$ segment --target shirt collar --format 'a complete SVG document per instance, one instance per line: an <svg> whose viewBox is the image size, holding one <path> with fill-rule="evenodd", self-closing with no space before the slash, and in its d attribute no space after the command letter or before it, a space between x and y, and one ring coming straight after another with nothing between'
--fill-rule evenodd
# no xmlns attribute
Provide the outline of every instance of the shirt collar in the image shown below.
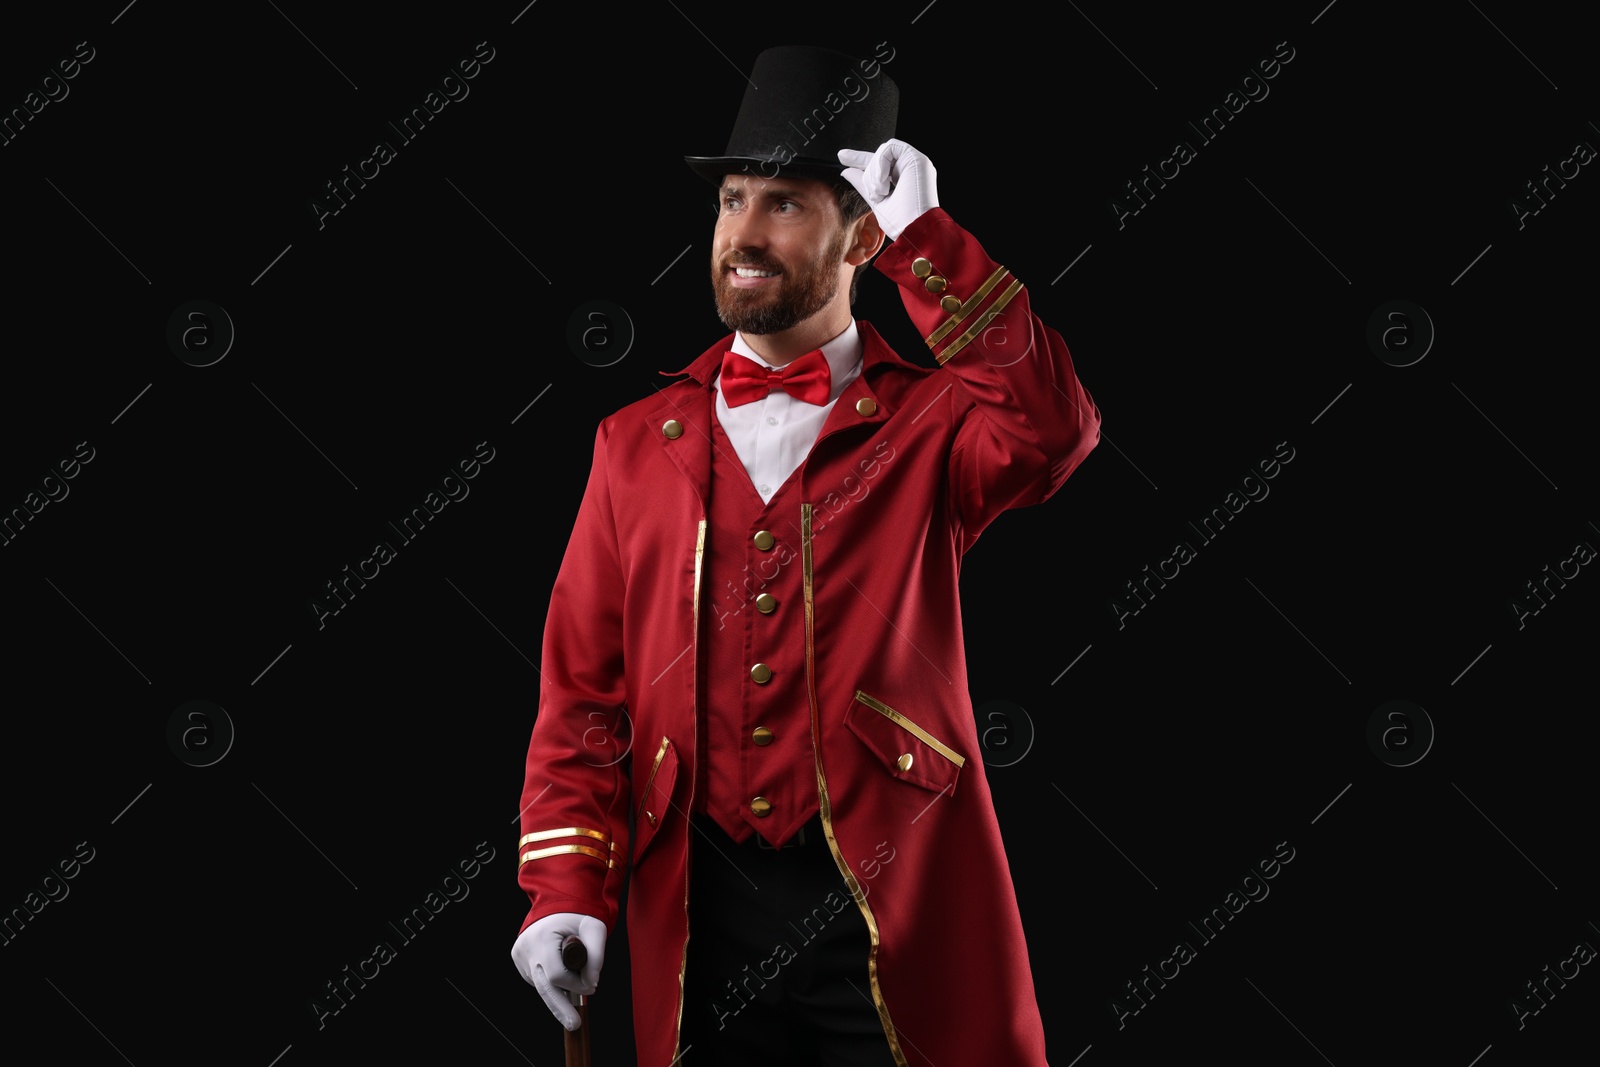
<svg viewBox="0 0 1600 1067"><path fill-rule="evenodd" d="M855 320L852 318L841 333L821 346L821 351L830 368L832 386L830 401L835 400L857 375L863 356L863 343ZM729 348L732 352L752 359L761 366L776 369L751 348L740 333L736 333ZM720 390L720 372L717 379Z"/></svg>

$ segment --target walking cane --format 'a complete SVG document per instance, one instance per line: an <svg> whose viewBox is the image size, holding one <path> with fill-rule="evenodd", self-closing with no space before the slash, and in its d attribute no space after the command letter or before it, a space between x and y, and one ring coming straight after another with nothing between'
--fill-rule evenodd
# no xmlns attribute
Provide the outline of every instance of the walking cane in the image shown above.
<svg viewBox="0 0 1600 1067"><path fill-rule="evenodd" d="M567 995L576 1008L581 1023L576 1031L565 1031L565 1057L566 1067L591 1067L590 1043L587 1019L586 996L568 991ZM575 935L563 941L561 952L563 964L572 973L581 973L587 962L587 953L583 944Z"/></svg>

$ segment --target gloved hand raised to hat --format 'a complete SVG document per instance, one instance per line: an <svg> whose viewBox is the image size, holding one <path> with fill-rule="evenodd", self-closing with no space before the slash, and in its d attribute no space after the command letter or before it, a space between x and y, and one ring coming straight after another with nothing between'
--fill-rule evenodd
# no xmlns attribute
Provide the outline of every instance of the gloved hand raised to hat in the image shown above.
<svg viewBox="0 0 1600 1067"><path fill-rule="evenodd" d="M842 176L854 186L873 211L880 225L890 239L896 239L904 229L927 210L939 206L936 191L936 171L928 157L904 141L892 137L872 153L850 149L840 149L837 156L844 168Z"/></svg>

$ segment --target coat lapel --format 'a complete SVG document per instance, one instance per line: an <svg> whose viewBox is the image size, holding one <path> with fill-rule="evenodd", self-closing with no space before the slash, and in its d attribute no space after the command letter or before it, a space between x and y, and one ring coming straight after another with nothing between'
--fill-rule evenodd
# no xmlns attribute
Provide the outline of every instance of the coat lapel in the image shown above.
<svg viewBox="0 0 1600 1067"><path fill-rule="evenodd" d="M835 433L852 427L882 423L893 413L891 406L869 382L885 370L884 364L907 368L920 373L927 373L898 357L872 326L864 320L856 320L863 346L863 370L842 392L813 445L813 451L824 440Z"/></svg>
<svg viewBox="0 0 1600 1067"><path fill-rule="evenodd" d="M670 460L686 478L702 504L703 511L708 512L715 394L712 385L719 371L723 354L735 339L731 333L679 371L661 373L673 377L688 376L659 391L661 403L651 410L653 433ZM869 381L893 366L926 375L928 371L902 360L867 321L857 320L863 344L863 372L844 389L817 437L817 444L837 432L852 427L882 423L893 413L890 403L872 387ZM676 421L680 433L670 438L666 428L669 421Z"/></svg>
<svg viewBox="0 0 1600 1067"><path fill-rule="evenodd" d="M713 383L720 367L723 352L732 344L731 333L680 371L660 373L667 376L689 376L658 391L661 404L651 409L650 417L655 437L669 459L686 478L701 504L702 514L708 514L711 470L712 424L715 414ZM678 436L670 436L669 422L677 422Z"/></svg>

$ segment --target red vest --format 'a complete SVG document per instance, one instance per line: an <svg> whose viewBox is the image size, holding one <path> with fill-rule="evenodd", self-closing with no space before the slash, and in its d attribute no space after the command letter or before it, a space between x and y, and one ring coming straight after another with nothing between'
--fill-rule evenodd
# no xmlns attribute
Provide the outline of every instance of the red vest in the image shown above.
<svg viewBox="0 0 1600 1067"><path fill-rule="evenodd" d="M800 558L800 532L795 526L804 464L787 479L769 503L763 503L719 420L712 418L710 502L704 577L706 593L706 700L695 810L711 815L736 842L756 833L779 846L819 810L805 676L804 622Z"/></svg>

